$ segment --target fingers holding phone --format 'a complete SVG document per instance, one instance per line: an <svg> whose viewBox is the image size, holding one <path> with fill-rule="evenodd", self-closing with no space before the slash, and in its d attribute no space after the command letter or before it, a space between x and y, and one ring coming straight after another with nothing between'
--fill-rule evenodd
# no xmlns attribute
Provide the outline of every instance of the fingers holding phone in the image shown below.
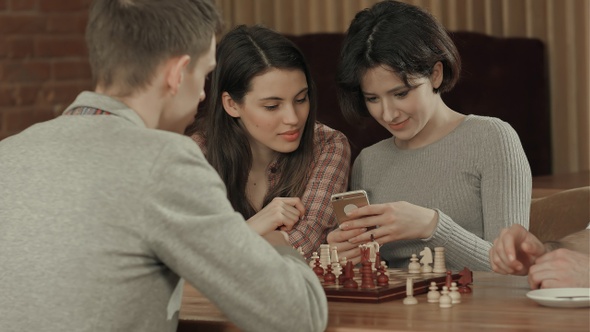
<svg viewBox="0 0 590 332"><path fill-rule="evenodd" d="M338 223L341 224L346 221L350 220L348 213L357 208L369 205L368 197L366 191L362 190L358 190L335 194L331 196L331 202L333 209L335 215Z"/></svg>

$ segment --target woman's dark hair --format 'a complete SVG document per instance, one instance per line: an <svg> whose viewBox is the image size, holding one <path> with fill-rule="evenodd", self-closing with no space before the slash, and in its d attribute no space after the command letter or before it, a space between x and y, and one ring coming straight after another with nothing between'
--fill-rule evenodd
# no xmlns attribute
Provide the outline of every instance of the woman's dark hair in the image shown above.
<svg viewBox="0 0 590 332"><path fill-rule="evenodd" d="M221 97L223 92L227 92L237 104L242 104L245 96L252 88L251 83L253 78L274 69L301 70L306 76L310 109L299 147L291 153L280 154L277 163L277 169L272 171L279 175L279 181L267 193L263 201L263 207L276 197L302 197L307 183L309 166L313 161L313 144L316 115L316 92L308 66L302 53L294 43L284 36L270 29L260 26L249 27L241 25L228 32L220 42L217 49L217 66L212 74L211 85L202 131L207 143L207 159L217 171L226 185L229 199L235 210L239 212L247 219L257 212L246 197L246 185L252 164L251 149L245 131L240 125L237 118L232 117L224 110Z"/></svg>
<svg viewBox="0 0 590 332"><path fill-rule="evenodd" d="M340 106L345 117L352 122L357 121L362 117L370 117L361 91L360 82L367 70L379 66L390 67L409 88L413 78L430 76L435 63L439 61L443 64L443 80L440 86L433 91L443 93L452 89L459 77L461 68L460 56L446 30L432 15L419 7L396 1L383 1L356 14L348 30L344 40L337 72L338 94Z"/></svg>

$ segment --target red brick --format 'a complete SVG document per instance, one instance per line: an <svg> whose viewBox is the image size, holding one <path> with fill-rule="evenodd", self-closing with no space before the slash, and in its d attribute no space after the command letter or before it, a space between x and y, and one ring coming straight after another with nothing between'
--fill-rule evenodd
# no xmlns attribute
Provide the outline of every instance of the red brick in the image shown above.
<svg viewBox="0 0 590 332"><path fill-rule="evenodd" d="M12 89L8 88L0 88L0 107L8 106L12 104L13 106L11 93ZM0 112L0 118L1 116L2 112L1 114ZM0 129L2 128L0 124Z"/></svg>
<svg viewBox="0 0 590 332"><path fill-rule="evenodd" d="M90 67L88 61L76 60L69 61L57 61L53 63L53 78L58 81L62 80L75 79L91 80L91 74Z"/></svg>
<svg viewBox="0 0 590 332"><path fill-rule="evenodd" d="M43 16L34 15L30 14L14 14L0 13L0 35L7 34L28 34L44 32L46 27L46 18Z"/></svg>
<svg viewBox="0 0 590 332"><path fill-rule="evenodd" d="M0 88L0 106L25 106L34 105L39 97L40 85L39 84L35 85L20 85Z"/></svg>
<svg viewBox="0 0 590 332"><path fill-rule="evenodd" d="M23 107L13 108L5 113L4 121L5 121L4 127L6 131L12 132L21 131L36 123L46 121L56 117L51 107L47 106L42 107L36 106L31 106L29 107Z"/></svg>
<svg viewBox="0 0 590 332"><path fill-rule="evenodd" d="M23 58L32 57L34 54L34 42L32 37L8 37L5 48L6 52L5 56L8 58Z"/></svg>
<svg viewBox="0 0 590 332"><path fill-rule="evenodd" d="M83 36L78 37L42 37L37 39L35 45L36 50L35 54L40 57L64 57L81 56L85 57L87 54L87 48Z"/></svg>
<svg viewBox="0 0 590 332"><path fill-rule="evenodd" d="M5 62L4 64L0 64L0 82L36 82L48 80L50 78L51 66L49 62L45 61L26 61L16 62Z"/></svg>
<svg viewBox="0 0 590 332"><path fill-rule="evenodd" d="M44 12L53 12L76 11L87 11L89 7L91 0L44 0L40 2L40 10Z"/></svg>
<svg viewBox="0 0 590 332"><path fill-rule="evenodd" d="M0 58L5 57L7 57L8 53L8 43L7 38L1 35L0 36Z"/></svg>
<svg viewBox="0 0 590 332"><path fill-rule="evenodd" d="M56 83L43 87L39 95L38 104L47 105L52 105L62 110L73 101L79 93L85 90L91 90L91 81L75 81L77 82Z"/></svg>
<svg viewBox="0 0 590 332"><path fill-rule="evenodd" d="M74 14L54 15L48 17L47 22L47 32L54 33L66 33L84 35L85 30L88 18L86 13L81 14L79 13L72 13Z"/></svg>
<svg viewBox="0 0 590 332"><path fill-rule="evenodd" d="M13 11L30 11L36 9L37 1L35 0L10 0L10 9Z"/></svg>

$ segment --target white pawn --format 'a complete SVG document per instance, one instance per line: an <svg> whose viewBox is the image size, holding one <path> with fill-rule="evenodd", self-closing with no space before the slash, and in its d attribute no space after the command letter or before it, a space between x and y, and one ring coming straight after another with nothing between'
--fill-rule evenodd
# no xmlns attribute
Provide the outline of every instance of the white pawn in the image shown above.
<svg viewBox="0 0 590 332"><path fill-rule="evenodd" d="M347 262L347 258L346 257L342 257L342 260L341 258L340 263L341 267L344 267L342 268L346 267Z"/></svg>
<svg viewBox="0 0 590 332"><path fill-rule="evenodd" d="M302 248L301 247L297 247L296 251L297 250L303 257L305 254Z"/></svg>
<svg viewBox="0 0 590 332"><path fill-rule="evenodd" d="M389 277L389 275L388 266L387 266L385 261L381 261L380 263L381 267L383 267L384 274L388 277Z"/></svg>
<svg viewBox="0 0 590 332"><path fill-rule="evenodd" d="M309 262L309 266L312 268L314 268L315 267L316 259L320 258L319 257L319 256L317 252L313 252Z"/></svg>
<svg viewBox="0 0 590 332"><path fill-rule="evenodd" d="M408 273L416 274L421 272L421 266L419 262L416 254L412 254L412 256L410 259L411 262L409 263L408 268Z"/></svg>
<svg viewBox="0 0 590 332"><path fill-rule="evenodd" d="M418 303L417 299L413 296L413 278L407 278L406 287L406 298L404 298L403 303L405 305L414 305Z"/></svg>
<svg viewBox="0 0 590 332"><path fill-rule="evenodd" d="M443 286L442 288L441 295L439 299L439 307L442 308L448 308L452 307L452 300L450 296L449 295L448 296L449 292L446 286Z"/></svg>
<svg viewBox="0 0 590 332"><path fill-rule="evenodd" d="M435 303L439 302L440 294L438 291L438 286L437 288L436 282L431 282L429 289L430 290L427 295L427 302L431 303Z"/></svg>
<svg viewBox="0 0 590 332"><path fill-rule="evenodd" d="M449 296L451 297L452 301L453 304L460 303L461 303L461 295L458 291L457 283L456 282L452 282L450 289Z"/></svg>

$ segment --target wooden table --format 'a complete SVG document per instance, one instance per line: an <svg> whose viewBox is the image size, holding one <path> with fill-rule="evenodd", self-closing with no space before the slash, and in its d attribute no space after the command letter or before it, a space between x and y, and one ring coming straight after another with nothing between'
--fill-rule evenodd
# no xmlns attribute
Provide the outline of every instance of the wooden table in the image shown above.
<svg viewBox="0 0 590 332"><path fill-rule="evenodd" d="M541 306L526 297L526 293L530 290L525 277L499 275L491 272L474 272L473 293L462 295L462 302L448 309L439 308L437 304L427 303L425 294L416 296L419 302L417 305L407 306L400 300L378 304L370 304L335 302L329 302L329 321L327 331L431 331L435 332L442 331L578 331L588 332L590 328L590 308L553 308ZM217 308L204 298L190 285L185 284L178 331L239 331L236 327L227 321Z"/></svg>
<svg viewBox="0 0 590 332"><path fill-rule="evenodd" d="M590 186L590 171L579 171L581 172L562 174L550 175L533 177L532 182L533 189L532 194L533 198L543 197L565 190L579 187Z"/></svg>

